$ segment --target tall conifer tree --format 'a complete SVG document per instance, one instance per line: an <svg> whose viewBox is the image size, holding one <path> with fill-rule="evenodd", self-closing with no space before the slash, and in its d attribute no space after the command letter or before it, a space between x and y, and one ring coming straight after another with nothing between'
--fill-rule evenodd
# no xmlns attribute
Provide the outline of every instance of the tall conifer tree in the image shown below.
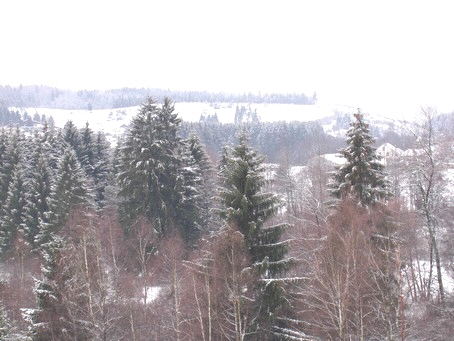
<svg viewBox="0 0 454 341"><path fill-rule="evenodd" d="M195 163L200 170L200 178L198 195L199 195L198 205L201 228L206 231L214 229L214 219L212 218L211 209L214 207L212 198L215 197L216 191L216 175L212 164L206 151L206 147L202 143L197 135L191 134L186 142L188 150L190 154L190 158L194 160Z"/></svg>
<svg viewBox="0 0 454 341"><path fill-rule="evenodd" d="M177 134L181 121L174 112L174 106L170 99L166 98L160 107L152 98L148 98L132 121L130 130L119 152L117 170L117 178L119 186L119 195L123 200L120 204L120 214L127 228L138 216L144 216L149 220L160 235L168 234L181 222L180 218L188 213L183 211L181 204L184 200L186 190L182 187L187 185L183 169L184 163L180 154L183 149L182 143ZM184 231L185 226L180 226Z"/></svg>
<svg viewBox="0 0 454 341"><path fill-rule="evenodd" d="M3 254L11 248L17 233L22 226L24 221L25 207L26 200L25 195L25 179L24 168L19 164L13 170L12 178L7 195L5 203L2 208L1 212L2 214L0 220L0 252Z"/></svg>
<svg viewBox="0 0 454 341"><path fill-rule="evenodd" d="M110 145L106 139L104 133L98 132L95 137L94 164L93 174L95 191L95 202L99 208L103 208L106 204L109 199L111 200L113 198L108 198L106 194L106 189L110 182L111 172L111 152Z"/></svg>
<svg viewBox="0 0 454 341"><path fill-rule="evenodd" d="M50 202L52 179L53 179L51 170L49 166L49 154L43 149L37 158L37 159L30 167L30 176L27 187L27 197L25 209L24 226L24 231L27 239L32 246L35 246L35 239L40 231L40 227L49 222L46 214L50 209Z"/></svg>
<svg viewBox="0 0 454 341"><path fill-rule="evenodd" d="M71 147L67 147L59 162L54 182L51 191L49 206L49 211L45 213L46 220L40 228L39 234L36 238L36 242L43 245L49 242L52 234L57 233L64 225L71 211L83 208L92 204L92 192L88 185L86 176L78 160L75 152Z"/></svg>
<svg viewBox="0 0 454 341"><path fill-rule="evenodd" d="M227 151L227 155L223 156L220 168L220 175L223 187L220 192L221 201L224 207L221 211L221 216L232 226L240 231L244 237L249 254L252 268L257 277L257 285L253 289L256 294L255 311L256 317L248 332L251 340L262 339L267 340L273 337L276 325L276 319L284 306L285 298L284 282L278 277L290 268L293 262L285 257L288 251L289 244L281 241L281 236L288 226L284 223L271 226L265 226L266 221L277 213L281 205L281 200L277 195L264 191L267 181L264 176L264 158L247 145L247 136L242 135L237 146Z"/></svg>

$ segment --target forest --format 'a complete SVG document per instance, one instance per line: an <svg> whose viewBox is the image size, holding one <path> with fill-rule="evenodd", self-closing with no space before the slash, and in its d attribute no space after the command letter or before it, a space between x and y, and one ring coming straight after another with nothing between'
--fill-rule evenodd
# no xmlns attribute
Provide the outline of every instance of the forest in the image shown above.
<svg viewBox="0 0 454 341"><path fill-rule="evenodd" d="M119 108L137 106L144 102L151 94L158 101L162 101L165 97L169 97L176 102L243 103L281 103L307 105L315 104L317 100L316 92L310 96L303 93L289 93L285 94L279 93L250 93L237 94L221 92L217 93L205 91L183 91L154 88L126 88L106 90L76 90L62 89L40 85L27 85L16 87L0 85L0 97L4 105L8 107L34 107L68 109L72 110L81 109L87 110Z"/></svg>
<svg viewBox="0 0 454 341"><path fill-rule="evenodd" d="M78 129L71 120L60 130L43 117L26 129L13 122L0 129L0 340L178 340L210 341L287 340L450 340L454 331L454 235L452 133L440 126L440 116L431 108L423 108L418 122L412 126L410 148L379 155L372 131L363 112L352 113L344 141L334 147L345 162L336 166L323 157L320 146L332 145L317 125L287 124L286 144L278 140L282 127L265 136L262 131L276 126L237 121L228 135L212 133L221 126L215 122L184 123L175 112L172 98L145 98L123 137L112 147L103 132L94 132L89 125ZM300 159L291 153L304 154Z"/></svg>

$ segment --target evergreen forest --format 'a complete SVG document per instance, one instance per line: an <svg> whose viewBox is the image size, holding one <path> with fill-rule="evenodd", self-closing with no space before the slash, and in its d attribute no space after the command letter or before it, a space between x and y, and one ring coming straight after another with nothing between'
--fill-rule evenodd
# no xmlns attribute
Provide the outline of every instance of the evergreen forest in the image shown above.
<svg viewBox="0 0 454 341"><path fill-rule="evenodd" d="M439 125L441 115L426 107L406 137L409 148L403 154L380 154L366 116L359 110L351 114L343 140L328 137L318 123L256 123L253 113L239 114L234 124L224 125L215 122L184 123L175 111L173 100L186 96L188 100L206 100L207 96L219 96L219 101L239 101L229 95L192 92L147 97L148 90L123 90L118 107L141 104L124 135L112 145L103 132L93 131L88 123L80 129L70 120L60 130L45 116L26 118L4 109L20 103L30 105L57 103L60 97L72 98L74 107L90 105L90 96L104 96L106 105L113 105L109 92L57 93L46 87L13 89L3 86L0 91L8 94L1 113L0 148L0 339L44 341L81 340L269 341L300 340L450 340L454 332L454 234L453 167L452 133ZM311 95L250 95L251 100L310 104L317 98ZM333 165L323 154L334 151L345 161Z"/></svg>
<svg viewBox="0 0 454 341"><path fill-rule="evenodd" d="M205 91L183 91L154 88L126 88L107 90L76 90L62 89L40 85L27 85L16 87L0 85L0 94L1 102L8 107L33 107L67 109L75 110L80 109L89 110L119 108L137 106L144 102L151 94L158 101L163 101L165 97L169 97L176 102L241 103L269 103L292 104L308 105L317 103L317 94L308 95L301 93L248 93L238 94L221 92L217 93Z"/></svg>

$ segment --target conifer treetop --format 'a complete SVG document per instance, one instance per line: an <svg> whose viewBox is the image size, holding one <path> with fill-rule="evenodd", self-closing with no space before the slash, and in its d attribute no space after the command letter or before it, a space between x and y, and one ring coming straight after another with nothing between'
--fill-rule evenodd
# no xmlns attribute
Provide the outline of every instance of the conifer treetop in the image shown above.
<svg viewBox="0 0 454 341"><path fill-rule="evenodd" d="M333 180L329 185L332 196L339 199L350 197L356 198L364 207L375 203L390 196L383 164L379 163L381 158L376 152L376 148L372 146L375 141L370 133L369 126L364 120L363 114L359 110L354 116L355 120L351 123L348 131L346 140L347 146L338 152L346 160L345 164L337 168L333 174Z"/></svg>

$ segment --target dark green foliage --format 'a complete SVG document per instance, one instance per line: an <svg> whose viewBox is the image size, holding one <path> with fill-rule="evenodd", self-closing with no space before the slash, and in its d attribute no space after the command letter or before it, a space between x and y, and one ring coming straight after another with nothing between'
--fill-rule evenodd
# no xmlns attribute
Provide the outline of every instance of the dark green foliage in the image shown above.
<svg viewBox="0 0 454 341"><path fill-rule="evenodd" d="M49 211L45 213L47 223L43 222L36 240L41 246L50 240L52 234L58 232L65 223L69 215L72 211L92 205L92 191L88 185L86 176L77 158L76 154L72 148L68 147L62 156L59 162L52 189L49 204Z"/></svg>
<svg viewBox="0 0 454 341"><path fill-rule="evenodd" d="M25 179L24 168L19 163L18 166L14 168L11 182L4 205L2 207L0 221L0 253L5 254L11 247L18 231L21 227L24 221L25 207L26 200L25 195Z"/></svg>
<svg viewBox="0 0 454 341"><path fill-rule="evenodd" d="M80 137L80 149L81 147L80 157L81 165L84 169L86 173L89 177L93 177L95 160L96 146L95 135L93 131L89 126L88 121L85 127L79 131Z"/></svg>
<svg viewBox="0 0 454 341"><path fill-rule="evenodd" d="M1 158L0 187L0 249L3 254L10 249L19 228L23 221L25 201L25 178L24 169L25 163L23 146L25 141L23 133L17 127L16 129L10 128L8 132L2 134L3 138L0 137L0 148L5 150Z"/></svg>
<svg viewBox="0 0 454 341"><path fill-rule="evenodd" d="M4 132L0 138L0 151L4 150L0 157L1 158L0 165L1 169L0 180L0 208L5 201L8 194L9 186L12 180L14 170L23 156L23 151L22 149L25 139L23 134L18 127L16 128L10 128Z"/></svg>
<svg viewBox="0 0 454 341"><path fill-rule="evenodd" d="M316 122L281 122L252 122L247 124L249 132L250 145L267 157L267 161L271 163L279 163L282 158L282 152L288 153L288 161L290 165L300 165L304 164L316 153L326 153L335 152L342 142L324 133L322 126ZM235 143L235 138L244 128L244 124L222 123L209 123L208 121L199 123L187 122L183 122L181 126L181 136L186 139L192 134L197 134L205 146L208 154L213 158L221 153L223 146Z"/></svg>
<svg viewBox="0 0 454 341"><path fill-rule="evenodd" d="M222 186L220 193L221 202L225 208L221 210L221 216L232 226L240 231L244 237L251 261L251 266L257 277L257 284L254 289L256 293L256 312L257 316L250 328L250 333L254 334L259 333L266 339L270 337L270 331L285 301L284 294L284 282L278 277L291 267L293 261L285 259L288 249L288 243L280 241L287 224L280 224L264 227L267 220L276 214L281 206L281 201L275 194L263 192L268 180L264 179L263 157L247 145L247 139L245 135L241 135L238 145L228 151L223 155L219 173L221 178Z"/></svg>
<svg viewBox="0 0 454 341"><path fill-rule="evenodd" d="M79 159L87 177L93 186L95 191L95 201L98 207L99 208L103 208L106 203L105 191L107 186L110 172L110 147L103 133L99 131L96 135L90 128L87 122L85 127L79 131L80 135L80 150L81 150Z"/></svg>
<svg viewBox="0 0 454 341"><path fill-rule="evenodd" d="M34 248L35 245L35 238L39 233L40 227L49 222L46 214L50 209L50 202L52 178L52 172L49 165L49 152L43 148L37 156L37 160L30 166L30 178L28 182L28 188L24 221L24 231L28 241Z"/></svg>
<svg viewBox="0 0 454 341"><path fill-rule="evenodd" d="M110 182L110 176L112 172L111 168L112 168L110 157L110 146L103 132L98 132L95 137L96 139L95 144L93 170L93 174L95 194L95 201L98 207L101 208L105 207L109 198L107 198L106 193L106 189Z"/></svg>
<svg viewBox="0 0 454 341"><path fill-rule="evenodd" d="M164 234L166 229L170 229L174 223L175 213L171 211L177 202L174 191L177 181L177 170L180 162L176 153L179 146L179 140L176 133L179 122L177 115L172 113L173 107L169 100L163 104L168 108L160 108L150 97L147 102L143 104L138 113L131 122L131 127L118 155L118 172L119 195L123 200L120 204L120 213L123 220L130 224L140 216L146 216L148 220L154 224L157 231Z"/></svg>
<svg viewBox="0 0 454 341"><path fill-rule="evenodd" d="M380 158L376 153L373 145L374 141L369 131L369 125L363 121L363 115L359 112L354 115L355 121L350 124L350 128L347 133L347 137L346 142L348 146L338 152L346 159L345 164L337 168L333 175L333 180L330 184L331 194L336 198L354 197L364 206L370 205L382 199L389 197L388 184L385 177L384 166L379 162Z"/></svg>
<svg viewBox="0 0 454 341"><path fill-rule="evenodd" d="M200 179L197 183L198 193L198 200L197 204L201 229L205 231L212 230L216 227L211 213L211 209L213 206L213 202L212 198L216 195L216 175L212 163L207 154L205 147L201 142L199 137L193 133L185 143L189 153L188 162L193 162L196 170L200 170L199 175Z"/></svg>
<svg viewBox="0 0 454 341"><path fill-rule="evenodd" d="M85 166L89 162L84 160L84 149L82 143L82 139L79 130L71 120L68 120L63 129L62 134L63 139L69 147L70 147L74 150L81 165Z"/></svg>
<svg viewBox="0 0 454 341"><path fill-rule="evenodd" d="M182 165L179 169L179 173L176 190L180 191L179 197L178 208L177 221L182 230L182 235L187 245L194 245L200 234L202 220L199 212L202 204L202 199L200 192L203 182L203 175L202 170L194 158L191 152L190 145L184 142L183 149L180 154L180 158Z"/></svg>

